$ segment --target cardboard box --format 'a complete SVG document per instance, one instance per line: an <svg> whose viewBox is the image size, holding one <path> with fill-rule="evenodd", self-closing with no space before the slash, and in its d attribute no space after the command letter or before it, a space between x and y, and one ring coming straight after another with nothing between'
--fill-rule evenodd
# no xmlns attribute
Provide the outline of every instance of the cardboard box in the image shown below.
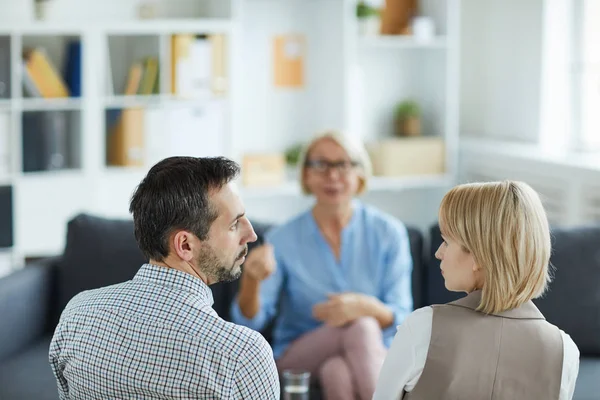
<svg viewBox="0 0 600 400"><path fill-rule="evenodd" d="M284 154L277 153L275 154L248 154L243 157L242 166L242 180L244 186L276 186L284 183L286 174L286 164Z"/></svg>
<svg viewBox="0 0 600 400"><path fill-rule="evenodd" d="M445 173L445 144L443 138L435 137L407 137L405 138L396 138L383 140L367 144L367 148L373 165L373 174L377 176L399 176L433 174L441 174Z"/></svg>

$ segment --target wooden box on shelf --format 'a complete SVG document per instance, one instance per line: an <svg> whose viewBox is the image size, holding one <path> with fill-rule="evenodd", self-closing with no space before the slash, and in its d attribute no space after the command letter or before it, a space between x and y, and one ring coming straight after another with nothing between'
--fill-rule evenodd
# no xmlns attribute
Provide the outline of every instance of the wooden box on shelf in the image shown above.
<svg viewBox="0 0 600 400"><path fill-rule="evenodd" d="M373 164L373 173L377 176L396 176L441 174L445 173L445 143L443 138L439 137L428 137L416 137L394 138L368 143L367 148Z"/></svg>
<svg viewBox="0 0 600 400"><path fill-rule="evenodd" d="M242 165L242 177L243 185L247 187L268 186L276 186L284 183L286 174L285 156L280 153L274 153L272 154L248 154L244 155Z"/></svg>

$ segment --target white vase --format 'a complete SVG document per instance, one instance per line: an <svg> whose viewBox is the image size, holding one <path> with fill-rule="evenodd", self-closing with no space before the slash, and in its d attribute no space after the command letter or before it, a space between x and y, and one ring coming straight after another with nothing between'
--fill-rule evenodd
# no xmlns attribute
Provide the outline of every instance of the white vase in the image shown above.
<svg viewBox="0 0 600 400"><path fill-rule="evenodd" d="M51 14L52 4L53 6L53 1L49 0L46 0L42 1L36 1L34 2L35 12L35 18L38 20L47 20Z"/></svg>
<svg viewBox="0 0 600 400"><path fill-rule="evenodd" d="M360 18L358 20L359 34L367 36L372 35L378 35L380 32L381 21L379 17L375 16Z"/></svg>

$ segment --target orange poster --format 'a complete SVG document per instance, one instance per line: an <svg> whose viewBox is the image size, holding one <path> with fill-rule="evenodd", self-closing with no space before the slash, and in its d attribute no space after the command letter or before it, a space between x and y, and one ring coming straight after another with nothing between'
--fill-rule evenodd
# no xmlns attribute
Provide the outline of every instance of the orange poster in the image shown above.
<svg viewBox="0 0 600 400"><path fill-rule="evenodd" d="M274 38L274 83L276 87L302 87L304 84L304 63L305 49L305 38L301 35L281 35Z"/></svg>

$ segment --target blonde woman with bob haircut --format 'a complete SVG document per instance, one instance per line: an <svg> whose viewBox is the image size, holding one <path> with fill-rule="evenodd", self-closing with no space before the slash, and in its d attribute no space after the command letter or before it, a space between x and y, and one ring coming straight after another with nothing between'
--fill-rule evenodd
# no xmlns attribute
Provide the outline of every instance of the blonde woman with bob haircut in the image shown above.
<svg viewBox="0 0 600 400"><path fill-rule="evenodd" d="M309 371L314 379L320 382L326 400L372 399L379 371L395 332L395 328L412 310L411 280L412 262L407 231L402 222L358 200L357 196L367 189L372 167L366 151L361 145L333 132L327 132L318 136L307 145L300 159L300 182L304 193L314 196L315 206L267 233L266 244L251 251L244 266L238 297L232 306L231 314L234 322L259 330L275 317L272 346L278 370L301 369Z"/></svg>
<svg viewBox="0 0 600 400"><path fill-rule="evenodd" d="M572 398L579 367L579 351L569 335L547 321L531 300L543 295L550 281L549 261L551 250L550 232L546 214L537 193L524 182L505 181L458 185L443 197L439 212L439 223L443 241L436 253L447 290L468 293L463 298L451 303L422 308L415 311L400 325L381 371L374 400L404 399L499 399L564 400Z"/></svg>

